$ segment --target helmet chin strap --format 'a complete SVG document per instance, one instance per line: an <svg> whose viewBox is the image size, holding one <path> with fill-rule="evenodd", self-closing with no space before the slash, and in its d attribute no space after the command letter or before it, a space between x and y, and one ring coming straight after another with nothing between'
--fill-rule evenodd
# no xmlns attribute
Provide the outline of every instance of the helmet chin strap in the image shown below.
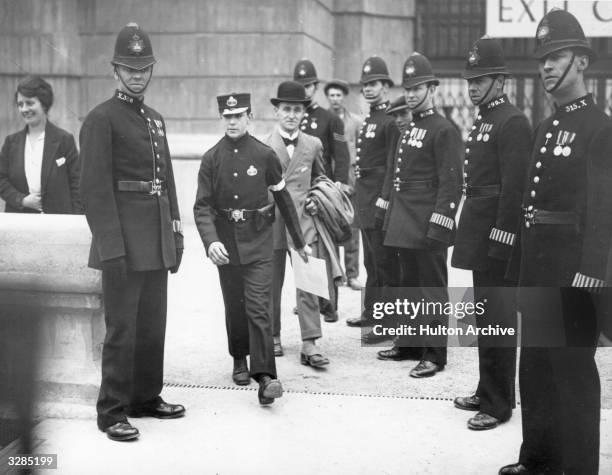
<svg viewBox="0 0 612 475"><path fill-rule="evenodd" d="M428 98L430 91L428 86L426 94L423 98L412 110L417 110L425 101Z"/></svg>
<svg viewBox="0 0 612 475"><path fill-rule="evenodd" d="M147 80L141 92L137 92L132 89L123 79L121 75L119 73L117 69L117 66L114 66L114 70L116 74L124 88L132 94L136 96L141 96L148 86L152 77L152 73Z"/></svg>
<svg viewBox="0 0 612 475"><path fill-rule="evenodd" d="M495 84L495 80L494 78L492 82L490 85L487 90L485 94L480 97L482 98L473 105L480 106L488 96L492 89Z"/></svg>
<svg viewBox="0 0 612 475"><path fill-rule="evenodd" d="M572 55L568 65L565 69L562 75L554 85L554 86L547 90L545 86L541 76L540 77L541 80L547 93L551 93L557 90L561 85L567 75L573 64L576 55L574 50L573 52L572 50Z"/></svg>

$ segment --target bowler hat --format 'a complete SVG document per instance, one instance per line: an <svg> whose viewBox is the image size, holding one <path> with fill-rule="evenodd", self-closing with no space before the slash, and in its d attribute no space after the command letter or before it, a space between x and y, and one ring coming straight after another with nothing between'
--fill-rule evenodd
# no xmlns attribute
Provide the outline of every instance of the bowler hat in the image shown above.
<svg viewBox="0 0 612 475"><path fill-rule="evenodd" d="M491 75L509 75L505 62L502 46L500 41L485 35L475 42L469 52L465 68L463 72L463 78L467 80L479 77Z"/></svg>
<svg viewBox="0 0 612 475"><path fill-rule="evenodd" d="M410 88L425 83L431 83L438 85L439 81L433 74L432 67L428 59L423 55L417 52L413 52L408 58L404 64L402 76L402 86L405 88Z"/></svg>
<svg viewBox="0 0 612 475"><path fill-rule="evenodd" d="M583 50L589 55L591 62L597 60L597 55L591 47L578 20L570 13L564 10L554 8L548 12L542 19L538 25L536 32L536 49L534 53L535 58L540 59L548 55L553 52L569 48L578 48Z"/></svg>
<svg viewBox="0 0 612 475"><path fill-rule="evenodd" d="M131 22L126 25L118 34L115 45L114 55L110 64L128 67L134 69L141 70L153 65L156 61L153 54L152 45L148 34L137 25L139 24Z"/></svg>
<svg viewBox="0 0 612 475"><path fill-rule="evenodd" d="M299 103L307 105L311 102L310 99L307 99L305 89L303 85L295 81L284 81L278 86L277 93L277 97L270 99L270 102L275 106L282 102L295 103Z"/></svg>

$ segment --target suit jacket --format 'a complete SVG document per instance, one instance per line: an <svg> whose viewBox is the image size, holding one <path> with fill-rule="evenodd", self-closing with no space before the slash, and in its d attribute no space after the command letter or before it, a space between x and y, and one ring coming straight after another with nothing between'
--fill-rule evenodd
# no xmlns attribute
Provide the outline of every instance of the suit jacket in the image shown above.
<svg viewBox="0 0 612 475"><path fill-rule="evenodd" d="M79 195L79 170L80 166L75 141L73 135L48 121L46 122L41 171L41 196L43 212L51 214L76 214L83 213ZM6 212L29 213L37 213L37 211L22 206L22 199L29 194L29 187L26 179L24 162L27 127L22 130L7 137L0 153L0 197L6 201Z"/></svg>
<svg viewBox="0 0 612 475"><path fill-rule="evenodd" d="M272 148L280 159L286 187L294 203L306 244L310 244L317 240L317 235L312 216L305 212L304 206L311 183L311 177L325 175L325 171L321 168L322 146L320 139L298 131L298 141L291 159L277 127L273 132L263 141ZM287 249L289 244L295 247L291 239L287 234L285 223L280 213L276 210L273 228L274 244L274 249Z"/></svg>
<svg viewBox="0 0 612 475"><path fill-rule="evenodd" d="M171 160L166 137L165 125L162 116L139 100L117 90L115 96L94 108L85 118L80 133L81 155L81 193L86 215L93 237L89 262L90 267L101 268L102 261L125 256L130 269L136 271L146 271L172 268L176 263L176 248L182 246L182 236L177 232L176 223L180 219ZM160 180L164 190L160 193L117 191L118 181L135 181L154 182Z"/></svg>

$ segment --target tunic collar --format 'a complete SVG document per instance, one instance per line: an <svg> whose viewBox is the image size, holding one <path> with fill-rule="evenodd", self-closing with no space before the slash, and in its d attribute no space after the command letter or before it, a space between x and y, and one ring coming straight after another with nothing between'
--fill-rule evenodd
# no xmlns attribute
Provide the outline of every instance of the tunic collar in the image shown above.
<svg viewBox="0 0 612 475"><path fill-rule="evenodd" d="M138 98L118 89L115 92L114 97L120 101L133 106L138 107L143 103L144 98Z"/></svg>
<svg viewBox="0 0 612 475"><path fill-rule="evenodd" d="M568 104L562 105L555 105L556 109L556 114L568 114L585 108L594 104L593 96L590 93L586 95L576 99Z"/></svg>

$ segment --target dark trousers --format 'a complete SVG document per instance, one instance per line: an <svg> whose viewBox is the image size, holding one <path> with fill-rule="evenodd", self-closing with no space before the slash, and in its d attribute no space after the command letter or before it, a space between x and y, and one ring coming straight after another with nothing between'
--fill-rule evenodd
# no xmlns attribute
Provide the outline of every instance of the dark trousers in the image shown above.
<svg viewBox="0 0 612 475"><path fill-rule="evenodd" d="M229 352L234 358L243 358L250 354L250 375L257 380L261 374L267 374L276 379L276 369L273 348L272 326L269 309L270 290L272 283L272 259L266 259L242 265L226 265L218 266L221 286L225 307L225 313Z"/></svg>
<svg viewBox="0 0 612 475"><path fill-rule="evenodd" d="M480 377L476 393L480 400L480 410L485 413L504 421L509 419L515 406L516 346L516 336L492 337L478 335L479 375ZM474 302L485 302L485 313L475 318L478 328L498 325L502 328L517 328L517 313L516 290L515 284L503 279L506 265L504 261L491 261L489 267L486 271L473 271Z"/></svg>
<svg viewBox="0 0 612 475"><path fill-rule="evenodd" d="M373 303L377 300L378 290L389 285L389 275L391 264L391 259L390 248L383 245L384 237L382 229L377 228L373 229L361 229L362 236L364 259L364 265L367 274L364 291L364 303L365 309L362 318L369 321L373 321L372 314Z"/></svg>
<svg viewBox="0 0 612 475"><path fill-rule="evenodd" d="M560 292L562 314L558 316L564 323L567 347L544 348L522 346L519 369L523 438L519 461L528 467L556 474L597 474L599 465L600 415L600 380L594 357L598 336L595 307L592 296L584 290L564 287ZM524 311L522 320L524 329L530 325L529 314Z"/></svg>
<svg viewBox="0 0 612 475"><path fill-rule="evenodd" d="M426 302L448 302L448 294L447 247L436 249L422 249L388 248L391 256L391 270L390 285L394 287L419 287L418 295ZM447 362L447 336L428 337L424 336L420 339L423 343L420 349L422 353L421 359L433 362L443 367ZM442 325L448 326L448 318L444 315L430 316L422 316L422 323L431 327L436 327ZM401 347L403 339L399 338L397 342ZM410 346L417 349L414 345L412 337Z"/></svg>
<svg viewBox="0 0 612 475"><path fill-rule="evenodd" d="M344 263L347 279L356 278L359 276L359 231L356 229L352 229L352 234L350 239L341 245L344 247Z"/></svg>
<svg viewBox="0 0 612 475"><path fill-rule="evenodd" d="M102 354L102 380L97 404L98 426L102 429L125 419L126 409L154 401L158 398L163 386L163 369L167 300L167 269L152 271L128 272L127 279L123 286L111 280L106 272L102 272L105 313L106 333Z"/></svg>

